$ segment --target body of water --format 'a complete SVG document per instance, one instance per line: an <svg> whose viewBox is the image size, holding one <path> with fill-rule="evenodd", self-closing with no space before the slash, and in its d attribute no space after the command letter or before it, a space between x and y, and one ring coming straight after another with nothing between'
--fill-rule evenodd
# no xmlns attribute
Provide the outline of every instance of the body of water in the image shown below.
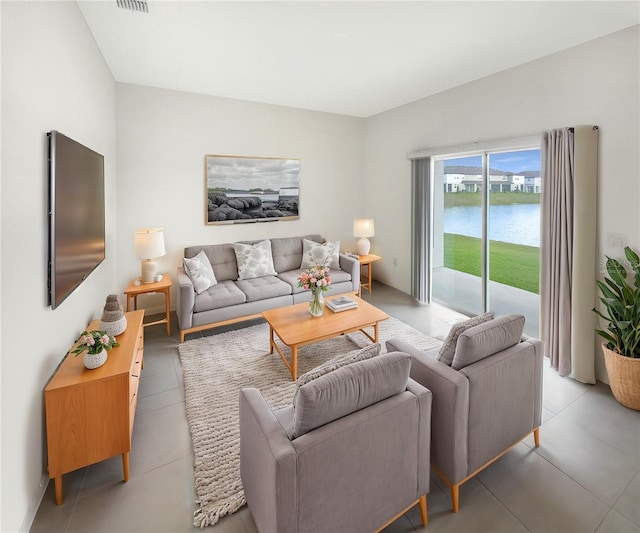
<svg viewBox="0 0 640 533"><path fill-rule="evenodd" d="M540 204L512 204L510 205L494 205L489 207L489 239L498 241L540 247ZM462 207L450 207L444 209L444 232L480 238L481 234L481 206L464 206Z"/></svg>

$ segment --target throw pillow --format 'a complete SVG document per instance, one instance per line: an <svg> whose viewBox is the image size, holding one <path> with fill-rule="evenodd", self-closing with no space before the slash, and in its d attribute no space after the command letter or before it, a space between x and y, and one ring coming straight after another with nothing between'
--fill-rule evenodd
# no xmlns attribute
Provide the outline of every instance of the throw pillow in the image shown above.
<svg viewBox="0 0 640 533"><path fill-rule="evenodd" d="M273 276L278 275L274 267L270 240L265 240L255 244L250 244L234 243L233 245L236 257L238 269L238 280L251 279L266 276Z"/></svg>
<svg viewBox="0 0 640 533"><path fill-rule="evenodd" d="M340 270L339 257L340 241L318 243L307 239L303 239L303 252L301 264L301 269L313 268L317 265L327 266L331 269L336 270Z"/></svg>
<svg viewBox="0 0 640 533"><path fill-rule="evenodd" d="M510 314L476 326L468 329L461 334L457 343L454 357L451 366L454 370L458 370L487 357L512 347L520 342L525 322L525 316L516 314Z"/></svg>
<svg viewBox="0 0 640 533"><path fill-rule="evenodd" d="M183 266L187 275L192 282L197 294L199 294L211 287L217 284L217 281L210 262L204 251L200 251L197 255L192 258L183 258Z"/></svg>
<svg viewBox="0 0 640 533"><path fill-rule="evenodd" d="M449 366L451 366L454 356L458 339L461 333L470 328L488 321L494 318L494 312L489 312L471 318L465 321L454 324L451 328L440 350L436 356L436 360L440 361Z"/></svg>
<svg viewBox="0 0 640 533"><path fill-rule="evenodd" d="M300 387L311 381L332 371L352 363L368 359L379 355L382 346L378 343L357 350L332 358L302 375L299 376L296 382L296 389L294 394L293 403L295 407L299 393Z"/></svg>
<svg viewBox="0 0 640 533"><path fill-rule="evenodd" d="M291 434L294 439L310 431L400 393L406 390L411 366L411 357L405 353L393 353L350 364L322 376L301 387L298 403L294 410L293 423Z"/></svg>

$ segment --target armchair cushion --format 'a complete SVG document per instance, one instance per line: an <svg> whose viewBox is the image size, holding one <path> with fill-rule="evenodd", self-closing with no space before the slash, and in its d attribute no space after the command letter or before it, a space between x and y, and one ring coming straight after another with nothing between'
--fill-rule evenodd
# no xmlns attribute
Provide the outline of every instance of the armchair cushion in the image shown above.
<svg viewBox="0 0 640 533"><path fill-rule="evenodd" d="M435 359L449 366L452 366L457 343L459 336L465 331L470 328L489 321L494 318L494 312L489 312L471 318L467 320L454 324L451 328L440 349Z"/></svg>
<svg viewBox="0 0 640 533"><path fill-rule="evenodd" d="M458 339L451 367L458 370L487 357L515 345L520 342L525 321L525 316L512 314L503 316L470 328L461 333Z"/></svg>
<svg viewBox="0 0 640 533"><path fill-rule="evenodd" d="M347 365L311 381L300 387L297 403L294 409L292 436L295 439L314 429L406 390L412 360L408 354L397 352L376 357Z"/></svg>
<svg viewBox="0 0 640 533"><path fill-rule="evenodd" d="M381 345L377 343L333 358L325 362L305 373L299 376L296 382L296 388L293 400L293 405L296 405L299 394L300 388L307 383L337 369L352 363L368 359L376 356L380 353Z"/></svg>

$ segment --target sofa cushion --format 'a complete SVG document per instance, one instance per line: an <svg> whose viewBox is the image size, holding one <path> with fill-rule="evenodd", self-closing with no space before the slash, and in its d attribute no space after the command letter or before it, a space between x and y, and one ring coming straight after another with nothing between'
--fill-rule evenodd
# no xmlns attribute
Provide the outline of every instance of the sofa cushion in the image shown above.
<svg viewBox="0 0 640 533"><path fill-rule="evenodd" d="M296 388L293 399L293 405L296 405L300 387L313 380L337 369L352 363L368 359L379 355L382 346L378 343L376 343L357 350L351 351L345 354L340 355L328 360L307 372L299 376L296 382Z"/></svg>
<svg viewBox="0 0 640 533"><path fill-rule="evenodd" d="M239 280L235 282L236 286L246 295L246 301L249 302L267 299L291 294L291 288L289 284L273 276L263 276L265 277L254 278L243 280Z"/></svg>
<svg viewBox="0 0 640 533"><path fill-rule="evenodd" d="M471 318L467 320L454 324L451 328L440 349L435 359L451 367L454 356L458 339L461 333L470 328L488 321L494 318L494 312L489 312Z"/></svg>
<svg viewBox="0 0 640 533"><path fill-rule="evenodd" d="M271 248L271 244L269 240L264 240L254 244L233 243L238 267L238 280L255 278L265 276L275 276L277 273L274 268Z"/></svg>
<svg viewBox="0 0 640 533"><path fill-rule="evenodd" d="M319 243L323 241L322 236L314 234L301 237L279 238L271 239L272 252L275 270L279 273L299 269L301 264L302 259L303 247L302 242L303 238Z"/></svg>
<svg viewBox="0 0 640 533"><path fill-rule="evenodd" d="M412 358L406 353L396 352L346 365L309 382L300 388L297 404L294 408L293 425L291 435L295 439L314 429L367 407L406 390Z"/></svg>
<svg viewBox="0 0 640 533"><path fill-rule="evenodd" d="M340 242L338 241L319 243L307 239L303 239L303 253L300 268L303 269L312 268L318 265L327 266L332 270L340 270L339 257Z"/></svg>
<svg viewBox="0 0 640 533"><path fill-rule="evenodd" d="M461 333L458 339L454 357L451 365L453 369L458 370L517 344L521 340L525 319L524 315L510 314L472 327Z"/></svg>
<svg viewBox="0 0 640 533"><path fill-rule="evenodd" d="M202 293L195 296L194 308L194 312L199 312L222 308L234 305L241 304L246 302L246 295L235 285L233 281L225 280L208 289Z"/></svg>
<svg viewBox="0 0 640 533"><path fill-rule="evenodd" d="M195 257L200 251L204 251L210 261L213 271L218 282L226 280L236 280L238 277L237 262L233 244L229 243L222 243L224 244L193 246L184 248L184 257L189 258Z"/></svg>
<svg viewBox="0 0 640 533"><path fill-rule="evenodd" d="M205 252L201 250L194 258L183 258L183 267L187 275L191 281L197 294L199 294L218 283L217 282L211 264Z"/></svg>

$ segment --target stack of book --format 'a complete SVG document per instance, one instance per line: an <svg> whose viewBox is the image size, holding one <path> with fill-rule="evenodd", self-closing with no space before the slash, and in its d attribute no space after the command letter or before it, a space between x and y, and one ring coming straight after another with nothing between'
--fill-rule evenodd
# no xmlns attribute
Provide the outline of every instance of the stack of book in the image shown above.
<svg viewBox="0 0 640 533"><path fill-rule="evenodd" d="M349 309L353 309L359 307L356 301L346 296L342 296L337 298L331 299L326 301L326 305L334 312L339 312L344 311Z"/></svg>

